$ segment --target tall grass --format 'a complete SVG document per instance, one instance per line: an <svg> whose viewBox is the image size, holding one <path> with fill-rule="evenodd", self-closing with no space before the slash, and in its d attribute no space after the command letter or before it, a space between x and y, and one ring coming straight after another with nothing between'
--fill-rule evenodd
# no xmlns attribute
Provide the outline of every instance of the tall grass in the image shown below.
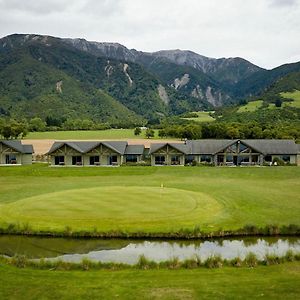
<svg viewBox="0 0 300 300"><path fill-rule="evenodd" d="M258 259L254 253L248 253L244 259L237 257L231 260L223 259L218 255L210 256L205 260L201 261L199 257L196 256L182 261L175 257L173 259L161 262L156 262L148 259L143 255L140 256L138 262L132 265L120 263L110 263L96 262L92 261L87 258L83 258L81 262L78 263L68 262L60 260L50 260L44 259L36 260L32 260L23 255L17 255L13 257L8 257L0 256L0 263L10 264L19 268L24 268L26 267L39 269L58 270L56 271L65 270L82 270L86 271L96 269L120 270L121 269L139 269L143 270L154 269L178 269L183 268L187 269L204 268L213 269L211 268L235 267L253 268L262 265L268 266L270 265L286 263L294 261L300 261L300 253L295 253L292 251L287 251L284 256L280 256L268 254L261 260Z"/></svg>
<svg viewBox="0 0 300 300"><path fill-rule="evenodd" d="M240 229L234 230L224 230L221 228L215 231L208 232L202 231L199 225L197 225L193 228L183 228L176 231L164 232L142 232L144 231L131 232L119 230L109 231L104 232L99 230L95 227L90 230L83 230L79 231L73 230L71 226L66 225L64 229L60 230L53 230L49 231L32 229L32 226L28 223L5 223L0 226L0 234L25 235L47 236L60 237L66 237L81 238L85 237L92 238L135 238L139 239L146 238L180 239L204 239L218 237L250 236L277 236L281 235L292 236L300 236L300 226L295 224L285 225L281 226L275 225L267 225L263 227L259 227L254 225L247 225Z"/></svg>

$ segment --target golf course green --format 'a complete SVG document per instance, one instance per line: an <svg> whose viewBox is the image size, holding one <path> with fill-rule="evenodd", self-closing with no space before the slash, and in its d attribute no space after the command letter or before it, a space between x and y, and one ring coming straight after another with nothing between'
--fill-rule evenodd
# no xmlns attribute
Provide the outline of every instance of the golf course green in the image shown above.
<svg viewBox="0 0 300 300"><path fill-rule="evenodd" d="M0 228L16 225L26 227L29 232L45 231L50 232L64 232L67 227L69 231L89 231L108 232L112 231L148 233L165 233L198 228L205 232L211 232L219 230L236 230L247 225L264 226L273 224L280 226L293 224L300 225L300 167L222 168L200 167L128 167L106 168L54 168L38 164L30 166L0 168Z"/></svg>

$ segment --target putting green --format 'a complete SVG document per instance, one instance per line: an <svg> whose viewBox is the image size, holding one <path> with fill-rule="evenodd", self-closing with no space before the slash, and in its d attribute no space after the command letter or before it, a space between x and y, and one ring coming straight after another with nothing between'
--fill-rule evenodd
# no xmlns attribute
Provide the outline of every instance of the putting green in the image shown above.
<svg viewBox="0 0 300 300"><path fill-rule="evenodd" d="M15 202L6 204L0 206L0 213L4 216L4 221L15 222L26 224L35 229L55 228L60 229L69 226L73 229L88 229L95 227L100 230L133 230L137 231L147 225L148 230L159 230L167 227L170 229L192 226L202 223L213 223L213 220L220 214L222 207L217 201L210 196L204 193L188 191L180 189L159 187L142 187L132 186L128 187L116 186L102 187L69 190L44 194L19 200Z"/></svg>

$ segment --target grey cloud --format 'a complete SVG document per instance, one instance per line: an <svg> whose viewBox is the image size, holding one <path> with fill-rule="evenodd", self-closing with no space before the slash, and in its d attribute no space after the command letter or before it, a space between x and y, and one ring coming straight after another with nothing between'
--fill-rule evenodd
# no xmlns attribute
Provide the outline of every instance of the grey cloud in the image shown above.
<svg viewBox="0 0 300 300"><path fill-rule="evenodd" d="M299 4L299 0L270 0L270 6L277 7L287 7L294 6L298 4Z"/></svg>
<svg viewBox="0 0 300 300"><path fill-rule="evenodd" d="M49 0L45 1L31 0L24 0L26 1L18 0L0 0L0 8L3 12L4 10L9 11L13 11L26 13L33 14L43 14L43 15L52 13L53 12L60 12L68 7L68 3L70 3L70 1L64 0L66 1L60 0Z"/></svg>

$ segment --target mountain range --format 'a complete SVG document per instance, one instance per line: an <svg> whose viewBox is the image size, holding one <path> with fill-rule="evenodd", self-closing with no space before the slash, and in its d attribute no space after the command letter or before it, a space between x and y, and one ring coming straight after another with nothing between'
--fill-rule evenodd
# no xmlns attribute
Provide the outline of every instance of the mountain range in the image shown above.
<svg viewBox="0 0 300 300"><path fill-rule="evenodd" d="M236 104L264 93L281 79L295 72L300 72L300 63L287 64L271 70L261 68L242 58L209 58L187 50L166 50L150 53L127 48L117 43L108 43L90 42L83 39L67 39L31 34L13 34L0 39L0 115L17 118L38 116L44 119L48 117L59 119L76 118L89 118L97 121L121 124L138 124L147 122L155 122L161 117L179 114L190 111L210 109L226 105Z"/></svg>

